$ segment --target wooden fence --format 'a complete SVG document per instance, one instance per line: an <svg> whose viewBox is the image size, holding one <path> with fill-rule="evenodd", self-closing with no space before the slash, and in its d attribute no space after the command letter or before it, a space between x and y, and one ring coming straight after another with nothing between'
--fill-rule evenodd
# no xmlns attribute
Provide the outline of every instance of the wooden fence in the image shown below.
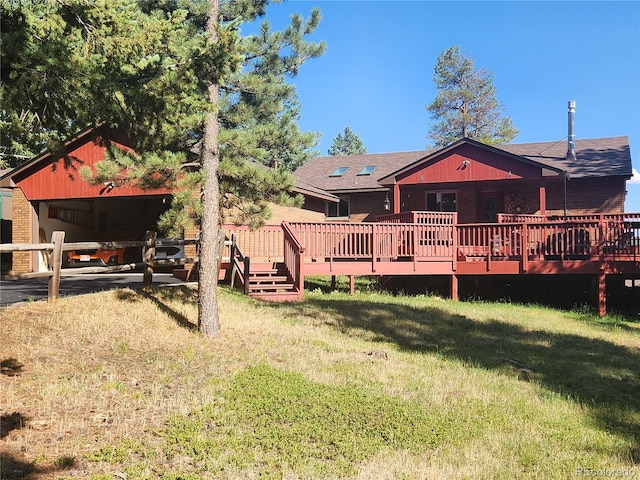
<svg viewBox="0 0 640 480"><path fill-rule="evenodd" d="M31 272L5 276L4 280L12 280L49 277L48 300L53 301L58 300L61 277L78 274L107 273L133 271L139 268L143 268L143 288L151 288L154 267L169 266L179 266L198 262L196 258L171 259L169 260L156 258L155 253L156 247L163 246L194 245L198 241L194 239L168 240L157 241L157 232L147 231L144 241L100 242L64 242L65 231L57 231L52 234L51 243L25 244L0 244L0 253L9 253L17 251L40 251L45 253L45 257L49 259L49 270L42 272ZM110 266L81 267L70 269L62 269L64 255L65 251L85 249L99 249L128 248L131 247L142 247L142 262Z"/></svg>

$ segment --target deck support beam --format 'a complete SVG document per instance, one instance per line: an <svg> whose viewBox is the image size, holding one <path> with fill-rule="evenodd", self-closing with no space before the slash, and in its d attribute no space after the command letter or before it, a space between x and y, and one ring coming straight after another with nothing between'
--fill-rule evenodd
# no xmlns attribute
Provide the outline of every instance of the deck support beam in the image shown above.
<svg viewBox="0 0 640 480"><path fill-rule="evenodd" d="M397 183L393 185L393 210L394 214L396 214L400 213L402 209L401 207L400 188L399 183L398 185Z"/></svg>
<svg viewBox="0 0 640 480"><path fill-rule="evenodd" d="M451 300L455 301L459 300L458 285L458 276L454 274L455 275L451 275L450 280L450 292Z"/></svg>
<svg viewBox="0 0 640 480"><path fill-rule="evenodd" d="M546 185L545 178L543 175L540 179L539 192L539 205L540 215L546 215Z"/></svg>
<svg viewBox="0 0 640 480"><path fill-rule="evenodd" d="M596 294L595 296L597 304L597 311L599 316L601 317L605 316L607 312L606 303L606 275L604 270L600 270L596 276L594 280L595 287L594 290Z"/></svg>
<svg viewBox="0 0 640 480"><path fill-rule="evenodd" d="M352 297L355 293L355 275L351 275L349 276L350 286L350 294Z"/></svg>

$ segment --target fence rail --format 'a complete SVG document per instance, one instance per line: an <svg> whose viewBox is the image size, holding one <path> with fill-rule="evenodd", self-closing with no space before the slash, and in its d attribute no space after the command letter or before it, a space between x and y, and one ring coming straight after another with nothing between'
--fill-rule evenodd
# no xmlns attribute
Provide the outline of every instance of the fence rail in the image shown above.
<svg viewBox="0 0 640 480"><path fill-rule="evenodd" d="M31 272L4 276L4 280L11 280L41 278L49 278L48 301L56 301L59 297L60 277L81 274L123 272L143 268L143 288L149 288L152 283L153 268L157 266L179 266L197 262L197 258L169 259L160 259L155 257L155 248L161 246L196 245L196 239L157 240L156 232L148 232L145 241L101 242L64 242L65 232L56 230L52 235L52 241L48 243L27 244L23 243L15 244L0 244L0 253L9 253L17 251L38 251L43 252L48 260L49 271L39 272ZM128 248L130 247L142 247L141 262L109 266L99 266L62 269L64 252L81 249L100 249Z"/></svg>

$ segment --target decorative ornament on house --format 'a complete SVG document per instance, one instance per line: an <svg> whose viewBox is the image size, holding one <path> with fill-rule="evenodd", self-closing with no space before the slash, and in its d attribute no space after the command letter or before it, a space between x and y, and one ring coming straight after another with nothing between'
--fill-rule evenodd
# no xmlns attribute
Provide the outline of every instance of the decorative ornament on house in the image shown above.
<svg viewBox="0 0 640 480"><path fill-rule="evenodd" d="M516 198L515 192L511 194L512 198L508 206L508 213L513 214L529 214L529 206L525 200L520 198Z"/></svg>

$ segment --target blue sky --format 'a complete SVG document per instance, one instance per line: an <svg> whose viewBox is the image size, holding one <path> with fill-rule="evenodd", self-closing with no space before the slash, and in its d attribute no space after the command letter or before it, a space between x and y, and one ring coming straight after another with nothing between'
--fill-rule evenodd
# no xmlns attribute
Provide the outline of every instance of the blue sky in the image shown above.
<svg viewBox="0 0 640 480"><path fill-rule="evenodd" d="M433 80L433 68L441 51L457 44L473 59L475 66L493 72L498 99L520 133L513 143L545 141L567 141L567 101L576 100L576 135L578 139L620 136L629 136L634 170L640 171L640 2L570 1L539 2L501 1L492 2L374 1L336 1L290 0L269 6L266 17L274 28L283 28L292 13L300 13L306 17L315 6L321 9L323 20L310 40L327 42L326 55L309 61L292 81L297 87L302 110L300 129L322 133L317 149L325 156L333 140L347 126L361 137L369 153L418 150L426 149L430 118L424 107L437 96ZM625 211L640 212L640 179L637 175L629 184Z"/></svg>

